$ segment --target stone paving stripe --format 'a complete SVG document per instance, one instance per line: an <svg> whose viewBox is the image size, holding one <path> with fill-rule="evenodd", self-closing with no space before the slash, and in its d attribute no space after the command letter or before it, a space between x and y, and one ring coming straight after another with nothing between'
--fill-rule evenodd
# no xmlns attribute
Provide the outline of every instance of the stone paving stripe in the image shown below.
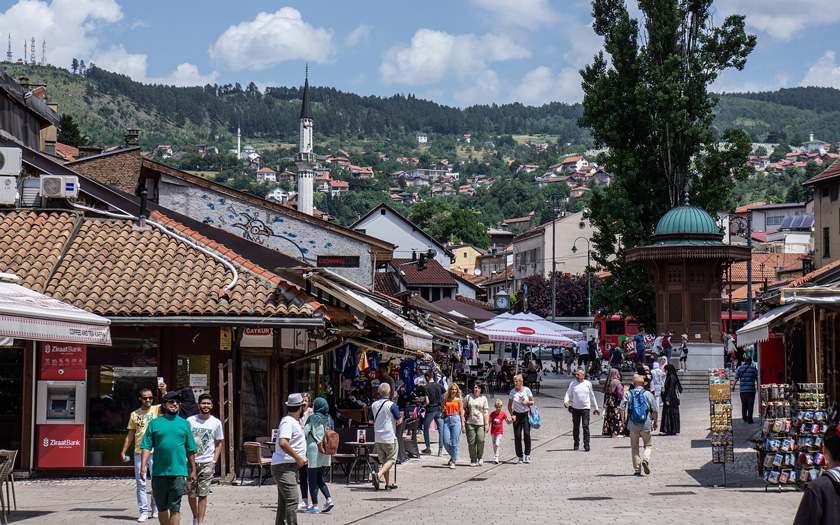
<svg viewBox="0 0 840 525"><path fill-rule="evenodd" d="M655 496L670 496L691 495L695 495L696 493L692 491L673 491L669 492L652 492L648 494Z"/></svg>
<svg viewBox="0 0 840 525"><path fill-rule="evenodd" d="M603 496L587 496L583 497L576 497L568 498L569 501L596 501L611 500L614 498Z"/></svg>

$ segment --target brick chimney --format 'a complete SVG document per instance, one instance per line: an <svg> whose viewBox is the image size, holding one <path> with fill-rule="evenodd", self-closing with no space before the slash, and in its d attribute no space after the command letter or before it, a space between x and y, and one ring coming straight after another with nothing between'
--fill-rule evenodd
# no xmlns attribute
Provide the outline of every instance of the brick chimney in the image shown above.
<svg viewBox="0 0 840 525"><path fill-rule="evenodd" d="M125 135L124 134L125 140L125 147L132 147L139 146L139 139L140 129L127 129Z"/></svg>

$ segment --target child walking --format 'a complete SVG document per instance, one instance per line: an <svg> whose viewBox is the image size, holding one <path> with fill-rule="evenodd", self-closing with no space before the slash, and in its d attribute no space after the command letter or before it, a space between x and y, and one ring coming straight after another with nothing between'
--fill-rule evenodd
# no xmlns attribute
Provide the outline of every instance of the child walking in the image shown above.
<svg viewBox="0 0 840 525"><path fill-rule="evenodd" d="M498 398L494 404L495 411L491 413L489 417L491 425L490 431L492 439L494 454L494 463L498 465L503 432L503 423L511 424L512 421L508 414L502 411L502 401Z"/></svg>

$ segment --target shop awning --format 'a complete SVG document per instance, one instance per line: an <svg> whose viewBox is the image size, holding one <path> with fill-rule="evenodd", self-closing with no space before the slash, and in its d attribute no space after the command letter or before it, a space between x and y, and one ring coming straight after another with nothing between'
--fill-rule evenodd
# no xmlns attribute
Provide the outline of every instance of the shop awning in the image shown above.
<svg viewBox="0 0 840 525"><path fill-rule="evenodd" d="M404 347L410 350L432 352L432 334L422 329L401 316L389 310L364 294L356 292L342 285L332 281L320 275L314 274L310 278L311 282L318 288L334 296L354 309L374 319L381 324L398 333L402 334Z"/></svg>
<svg viewBox="0 0 840 525"><path fill-rule="evenodd" d="M772 327L783 321L787 314L793 314L797 310L806 309L807 305L792 303L778 307L767 312L759 318L754 320L747 324L736 332L736 339L738 346L744 346L769 340L769 332Z"/></svg>
<svg viewBox="0 0 840 525"><path fill-rule="evenodd" d="M85 311L74 306L10 282L0 282L0 337L53 342L90 344L111 346L111 339L108 319Z"/></svg>

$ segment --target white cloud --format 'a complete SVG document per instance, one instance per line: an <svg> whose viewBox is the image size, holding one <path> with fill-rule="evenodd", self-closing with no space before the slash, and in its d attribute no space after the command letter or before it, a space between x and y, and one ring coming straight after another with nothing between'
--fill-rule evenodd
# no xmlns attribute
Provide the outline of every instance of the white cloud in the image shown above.
<svg viewBox="0 0 840 525"><path fill-rule="evenodd" d="M563 56L567 63L571 66L579 69L593 61L593 57L603 48L603 38L595 33L591 23L587 24L579 23L569 23L565 25L569 28L568 40L571 47Z"/></svg>
<svg viewBox="0 0 840 525"><path fill-rule="evenodd" d="M54 0L50 3L37 0L21 0L0 14L0 28L4 28L4 36L11 32L13 51L15 58L23 58L23 46L25 41L31 45L31 38L36 37L36 60L41 61L41 44L46 39L48 62L59 67L69 68L73 58L88 61L94 54L99 42L96 35L102 27L119 21L124 17L121 8L114 0Z"/></svg>
<svg viewBox="0 0 840 525"><path fill-rule="evenodd" d="M579 71L575 68L569 67L562 69L556 76L548 67L540 66L526 73L521 82L513 88L510 94L510 100L528 104L539 105L556 101L570 103L581 102L583 95Z"/></svg>
<svg viewBox="0 0 840 525"><path fill-rule="evenodd" d="M751 92L772 91L790 86L791 82L791 75L785 71L777 73L767 78L752 76L744 72L740 72L736 70L726 70L720 75L710 87L710 91L714 93L736 93Z"/></svg>
<svg viewBox="0 0 840 525"><path fill-rule="evenodd" d="M840 88L840 67L836 61L836 52L829 50L824 53L808 70L799 85L802 86L815 86Z"/></svg>
<svg viewBox="0 0 840 525"><path fill-rule="evenodd" d="M531 53L508 38L489 34L479 37L471 34L455 35L429 29L419 29L412 38L410 47L396 46L386 51L384 60L380 67L380 76L387 83L398 83L416 86L432 84L447 78L454 78L461 82L474 82L478 80L488 80L489 63L529 57Z"/></svg>
<svg viewBox="0 0 840 525"><path fill-rule="evenodd" d="M765 33L775 39L788 40L800 36L814 36L812 29L818 26L831 24L840 20L840 12L837 8L837 0L810 0L794 2L787 0L730 0L720 3L719 9L721 14L725 16L735 13L745 15L747 29ZM718 25L723 19L715 21Z"/></svg>
<svg viewBox="0 0 840 525"><path fill-rule="evenodd" d="M320 63L330 63L335 50L332 38L332 31L324 28L316 28L303 21L300 12L293 8L285 7L273 13L260 12L253 20L229 27L209 49L209 54L213 62L223 69L236 71L246 69L259 70L268 69L288 60L304 59Z"/></svg>
<svg viewBox="0 0 840 525"><path fill-rule="evenodd" d="M373 28L371 25L360 24L345 38L345 45L348 47L353 47L361 43L368 41Z"/></svg>
<svg viewBox="0 0 840 525"><path fill-rule="evenodd" d="M492 13L500 24L518 26L528 29L535 29L542 26L551 26L560 20L559 14L549 7L549 0L470 0L476 5Z"/></svg>
<svg viewBox="0 0 840 525"><path fill-rule="evenodd" d="M214 71L205 75L200 73L197 66L189 63L179 64L174 71L164 77L147 77L147 54L128 53L122 45L114 46L103 52L97 53L93 61L97 66L109 71L127 75L135 81L152 84L160 84L180 86L202 86L209 83L215 83L219 76L218 72Z"/></svg>

